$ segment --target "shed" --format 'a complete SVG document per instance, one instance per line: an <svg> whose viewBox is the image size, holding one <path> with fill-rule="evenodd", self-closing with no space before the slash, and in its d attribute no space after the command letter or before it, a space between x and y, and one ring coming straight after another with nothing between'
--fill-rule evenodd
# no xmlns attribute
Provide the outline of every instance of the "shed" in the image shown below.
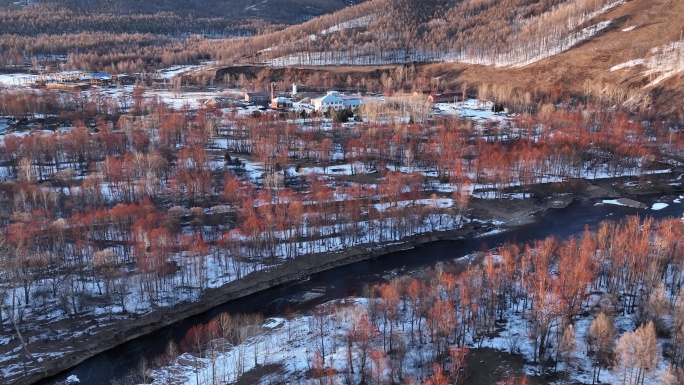
<svg viewBox="0 0 684 385"><path fill-rule="evenodd" d="M271 108L276 109L292 108L293 104L292 100L284 97L277 97L273 99L272 99L270 104Z"/></svg>

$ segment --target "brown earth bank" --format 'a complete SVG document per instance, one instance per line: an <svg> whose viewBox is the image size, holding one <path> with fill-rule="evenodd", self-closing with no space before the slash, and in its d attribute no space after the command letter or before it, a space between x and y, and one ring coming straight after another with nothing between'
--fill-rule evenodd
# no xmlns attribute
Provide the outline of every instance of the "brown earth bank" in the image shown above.
<svg viewBox="0 0 684 385"><path fill-rule="evenodd" d="M472 222L460 229L409 237L398 243L382 245L359 245L343 252L313 254L285 261L271 269L251 273L243 278L229 283L219 288L207 289L196 302L185 302L172 307L155 309L139 318L120 320L108 325L106 330L99 330L93 333L87 333L75 338L41 342L43 351L58 351L65 347L77 346L80 350L52 360L45 360L40 363L41 372L28 374L16 380L15 385L29 385L73 367L93 356L181 320L204 312L223 303L282 285L304 279L313 274L345 265L399 251L413 248L432 242L463 239L492 229L489 223ZM581 180L533 186L532 191L536 198L508 200L485 200L473 199L471 206L471 217L486 221L497 221L505 223L504 227L509 228L533 222L536 214L549 208L565 207L577 199L626 196L635 197L642 194L662 193L667 194L676 192L669 183L675 174L651 175L643 181L644 188L633 191L624 191L617 179L600 181L596 184Z"/></svg>

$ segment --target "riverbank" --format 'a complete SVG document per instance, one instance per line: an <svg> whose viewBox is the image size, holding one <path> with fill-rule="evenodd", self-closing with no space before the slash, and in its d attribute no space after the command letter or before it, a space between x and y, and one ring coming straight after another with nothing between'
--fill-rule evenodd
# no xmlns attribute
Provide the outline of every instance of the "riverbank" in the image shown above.
<svg viewBox="0 0 684 385"><path fill-rule="evenodd" d="M299 281L311 275L337 267L395 252L412 248L431 242L460 239L489 229L478 222L460 229L411 237L401 242L374 247L366 246L358 246L340 253L325 253L302 256L285 262L269 270L263 270L249 274L241 279L233 281L219 288L206 290L198 301L181 303L173 307L159 309L135 319L121 321L109 326L111 333L99 332L87 340L77 342L79 352L48 361L41 362L41 372L27 375L17 381L16 385L28 385L57 374L78 364L90 357L183 319L207 311L220 304L289 283ZM63 342L72 345L72 340Z"/></svg>
<svg viewBox="0 0 684 385"><path fill-rule="evenodd" d="M41 373L26 376L18 381L18 385L30 384L68 369L97 354L191 316L202 313L220 304L285 284L298 281L314 274L337 267L437 241L457 240L478 235L493 230L493 223L503 230L530 223L535 220L535 213L539 213L549 208L563 208L576 199L596 197L590 184L589 183L562 195L552 195L548 198L518 199L502 201L482 200L474 200L472 204L472 217L481 218L460 229L409 237L402 241L384 245L362 245L337 253L325 253L303 256L293 260L288 260L274 268L253 273L239 280L231 282L219 288L206 290L198 301L190 303L182 303L173 307L157 309L136 319L121 320L108 326L108 330L102 330L77 340L67 340L60 343L78 347L80 351L40 363L43 369ZM60 351L56 341L54 351ZM565 188L570 186L557 186Z"/></svg>
<svg viewBox="0 0 684 385"><path fill-rule="evenodd" d="M401 241L380 245L365 244L350 248L342 252L320 253L301 256L295 259L286 260L272 268L251 273L240 279L228 283L219 288L205 290L197 301L181 303L172 307L158 309L134 319L119 320L107 326L106 330L101 330L72 339L63 341L49 341L56 351L60 351L60 345L78 346L79 351L53 359L40 362L40 373L30 373L17 380L16 385L29 385L41 380L58 374L76 365L93 356L183 319L205 312L220 304L279 286L305 279L311 275L338 267L439 241L453 241L482 234L492 230L498 225L500 231L527 223L533 220L533 214L545 209L544 205L520 200L513 205L517 207L513 215L524 219L505 226L503 219L509 216L510 212L498 219L488 220L474 220L459 229L436 232L408 237ZM474 211L479 212L484 204L474 202Z"/></svg>

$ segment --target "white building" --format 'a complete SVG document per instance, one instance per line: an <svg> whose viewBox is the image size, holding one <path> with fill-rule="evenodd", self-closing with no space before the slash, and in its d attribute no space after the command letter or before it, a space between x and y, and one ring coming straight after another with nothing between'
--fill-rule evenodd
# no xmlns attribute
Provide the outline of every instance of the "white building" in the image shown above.
<svg viewBox="0 0 684 385"><path fill-rule="evenodd" d="M349 107L352 109L356 109L360 107L361 101L359 97L353 96L343 95L336 91L330 91L324 96L313 100L312 103L316 111L326 111L331 108L334 110L340 110Z"/></svg>

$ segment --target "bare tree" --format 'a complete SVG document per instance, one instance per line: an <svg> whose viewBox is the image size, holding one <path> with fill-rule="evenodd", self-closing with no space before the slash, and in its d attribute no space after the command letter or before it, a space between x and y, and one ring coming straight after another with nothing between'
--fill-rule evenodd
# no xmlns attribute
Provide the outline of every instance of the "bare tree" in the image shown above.
<svg viewBox="0 0 684 385"><path fill-rule="evenodd" d="M647 324L641 326L634 332L627 332L617 340L615 356L618 367L621 373L621 380L622 384L635 385L643 384L646 376L655 370L660 357L657 341L655 327L652 321Z"/></svg>
<svg viewBox="0 0 684 385"><path fill-rule="evenodd" d="M574 328L572 325L568 325L563 332L563 333L558 342L557 351L557 361L562 360L565 364L565 370L564 383L567 383L569 374L569 370L574 358L574 354L577 349L576 337Z"/></svg>
<svg viewBox="0 0 684 385"><path fill-rule="evenodd" d="M612 357L613 347L613 343L616 333L612 320L605 313L601 312L591 324L587 338L590 352L594 354L595 358L594 363L594 369L592 383L600 383L600 375L601 367L609 365Z"/></svg>

